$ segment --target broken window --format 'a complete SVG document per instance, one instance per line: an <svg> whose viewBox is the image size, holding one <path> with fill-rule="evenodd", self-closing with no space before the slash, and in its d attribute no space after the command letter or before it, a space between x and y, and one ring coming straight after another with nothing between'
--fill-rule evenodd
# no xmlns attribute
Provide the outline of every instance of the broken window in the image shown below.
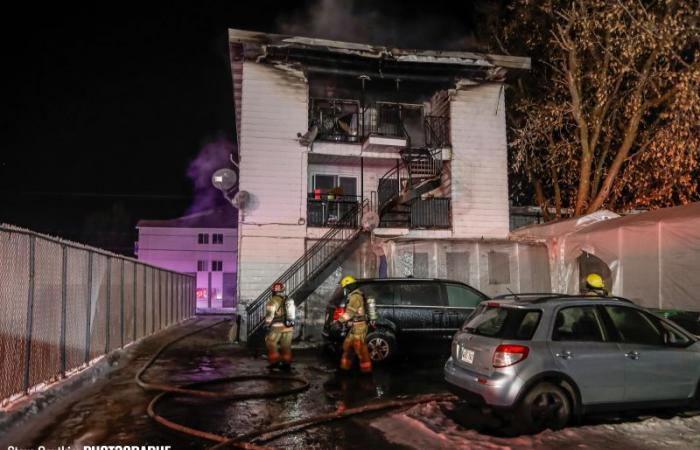
<svg viewBox="0 0 700 450"><path fill-rule="evenodd" d="M508 253L492 251L488 253L488 262L489 284L510 284L510 258Z"/></svg>

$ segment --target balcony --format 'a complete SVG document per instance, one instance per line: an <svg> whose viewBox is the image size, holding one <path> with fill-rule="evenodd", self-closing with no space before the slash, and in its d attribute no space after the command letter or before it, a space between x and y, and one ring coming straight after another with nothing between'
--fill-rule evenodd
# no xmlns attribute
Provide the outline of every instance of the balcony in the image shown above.
<svg viewBox="0 0 700 450"><path fill-rule="evenodd" d="M451 226L451 198L432 198L423 200L419 199L412 203L410 209L410 229L449 229Z"/></svg>
<svg viewBox="0 0 700 450"><path fill-rule="evenodd" d="M337 223L347 212L352 210L360 201L360 197L358 196L309 193L307 200L307 225L310 227L328 227Z"/></svg>
<svg viewBox="0 0 700 450"><path fill-rule="evenodd" d="M319 129L315 139L319 141L353 143L363 143L363 150L373 151L394 148L443 148L450 146L449 131L449 117L443 116L425 115L423 105L377 101L362 107L360 101L355 99L325 98L312 98L309 103L309 128L315 126Z"/></svg>

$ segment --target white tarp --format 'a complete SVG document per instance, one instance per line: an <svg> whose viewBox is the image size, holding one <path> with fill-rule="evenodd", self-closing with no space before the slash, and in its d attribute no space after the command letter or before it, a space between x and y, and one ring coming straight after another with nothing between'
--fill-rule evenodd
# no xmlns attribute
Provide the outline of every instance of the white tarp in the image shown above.
<svg viewBox="0 0 700 450"><path fill-rule="evenodd" d="M608 279L614 295L624 296L646 307L700 311L700 202L684 206L664 209L623 217L601 220L600 213L595 217L588 216L555 224L530 227L512 232L511 237L517 240L533 240L546 243L549 255L553 290L561 292L576 293L579 289L581 276L579 272L580 256L591 255L603 261L610 270Z"/></svg>

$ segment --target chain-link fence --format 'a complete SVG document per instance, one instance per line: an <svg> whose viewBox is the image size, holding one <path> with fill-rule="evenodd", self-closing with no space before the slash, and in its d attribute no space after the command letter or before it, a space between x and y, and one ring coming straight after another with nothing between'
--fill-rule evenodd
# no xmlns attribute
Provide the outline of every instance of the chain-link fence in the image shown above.
<svg viewBox="0 0 700 450"><path fill-rule="evenodd" d="M0 224L0 405L31 391L38 386L65 377L67 373L87 366L96 358L195 315L195 281L193 276L165 270L105 251L42 235L12 226Z"/></svg>

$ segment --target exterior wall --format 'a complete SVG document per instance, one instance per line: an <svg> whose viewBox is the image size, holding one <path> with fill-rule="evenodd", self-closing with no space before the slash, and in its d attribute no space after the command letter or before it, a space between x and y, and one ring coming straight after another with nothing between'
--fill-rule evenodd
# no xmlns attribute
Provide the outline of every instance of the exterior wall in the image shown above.
<svg viewBox="0 0 700 450"><path fill-rule="evenodd" d="M507 148L503 84L493 83L466 87L453 93L450 106L451 122L451 136L453 149L452 162L452 196L454 237L465 237L506 238L509 232L508 188L507 171Z"/></svg>
<svg viewBox="0 0 700 450"><path fill-rule="evenodd" d="M514 292L551 292L548 253L545 245L521 243L504 240L482 240L410 239L400 239L380 240L362 245L326 280L310 295L300 311L303 327L304 339L318 340L323 326L327 301L344 275L352 275L358 278L373 278L379 276L379 253L387 256L388 277L405 277L409 276L448 279L464 282L490 296L509 293L509 289ZM501 267L490 267L491 253L500 253L506 264ZM416 255L427 256L426 273L418 273ZM498 277L507 277L508 283L498 283ZM311 246L315 241L310 239L306 246Z"/></svg>
<svg viewBox="0 0 700 450"><path fill-rule="evenodd" d="M216 289L216 294L212 299L212 307L223 307L223 273L236 273L237 257L237 234L236 229L224 228L186 228L164 227L141 227L139 231L139 242L138 259L156 266L184 273L197 273L197 289L209 289L208 273L212 273L212 281L211 288ZM211 272L211 263L214 259L222 261L222 272ZM211 234L219 233L224 235L223 244L212 244ZM197 264L198 260L207 260L208 271L197 272ZM198 244L198 236L201 233L209 234L209 244ZM199 298L198 307L208 306L208 300Z"/></svg>
<svg viewBox="0 0 700 450"><path fill-rule="evenodd" d="M250 200L239 214L239 243L240 261L238 273L238 298L241 306L256 298L280 274L303 253L306 226L301 219L306 219L307 167L307 148L297 143L296 134L307 130L307 113L308 91L305 79L299 74L246 60L243 65L241 127L239 139L240 169L240 189L249 192Z"/></svg>

